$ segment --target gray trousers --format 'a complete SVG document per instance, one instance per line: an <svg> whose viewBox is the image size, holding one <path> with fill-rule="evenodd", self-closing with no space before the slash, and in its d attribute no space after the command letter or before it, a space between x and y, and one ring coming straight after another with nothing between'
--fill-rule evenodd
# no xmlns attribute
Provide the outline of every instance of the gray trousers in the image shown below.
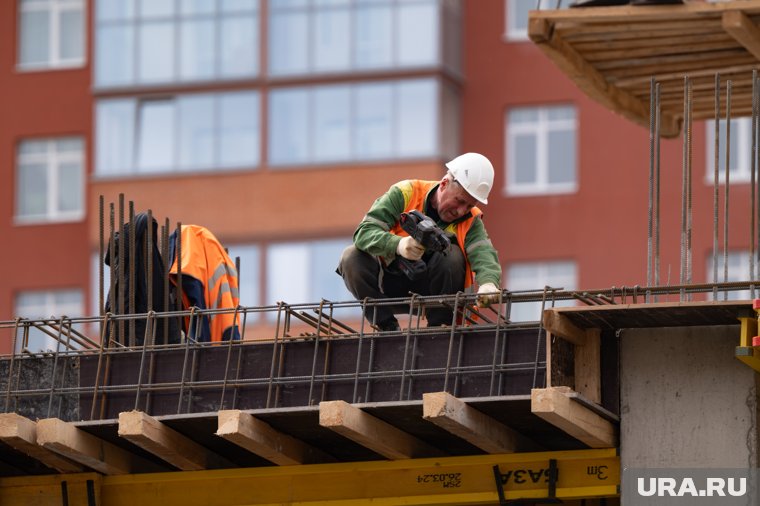
<svg viewBox="0 0 760 506"><path fill-rule="evenodd" d="M465 270L465 261L463 253L456 243L452 243L447 255L441 256L432 269L429 265L427 272L418 279L411 281L403 273L382 266L379 259L351 245L344 250L337 271L343 278L347 288L359 301L368 298L378 299L408 297L410 292L422 295L454 294L464 290ZM365 316L370 323L380 323L394 318L394 313L408 313L408 306L379 305L367 310ZM432 308L427 311L428 325L432 326L452 323L453 311L447 308Z"/></svg>

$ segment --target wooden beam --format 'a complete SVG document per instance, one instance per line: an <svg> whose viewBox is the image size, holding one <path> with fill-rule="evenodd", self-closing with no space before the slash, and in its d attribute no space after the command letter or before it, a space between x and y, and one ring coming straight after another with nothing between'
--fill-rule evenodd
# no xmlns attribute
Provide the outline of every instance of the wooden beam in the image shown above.
<svg viewBox="0 0 760 506"><path fill-rule="evenodd" d="M723 29L757 59L760 60L760 30L746 14L740 11L727 11L722 14L721 22Z"/></svg>
<svg viewBox="0 0 760 506"><path fill-rule="evenodd" d="M431 422L477 447L489 453L513 453L517 451L529 449L534 452L537 448L535 444L509 427L468 405L459 399L446 392L423 393L423 418Z"/></svg>
<svg viewBox="0 0 760 506"><path fill-rule="evenodd" d="M291 465L317 463L335 462L336 459L316 448L286 434L279 432L266 423L245 412L238 410L223 410L218 412L218 426L217 435L269 461L279 465Z"/></svg>
<svg viewBox="0 0 760 506"><path fill-rule="evenodd" d="M319 421L321 426L328 428L356 442L389 459L405 459L419 457L427 457L442 456L443 452L383 421L343 401L324 401L319 404Z"/></svg>
<svg viewBox="0 0 760 506"><path fill-rule="evenodd" d="M599 6L591 8L575 9L545 10L531 12L530 19L550 18L556 21L568 21L578 23L606 24L613 23L624 23L646 25L661 21L672 22L680 20L701 20L718 19L724 11L740 10L753 15L760 14L760 8L756 2L719 2L715 3L701 2L688 2L680 5L662 5L640 6L631 5L613 6Z"/></svg>
<svg viewBox="0 0 760 506"><path fill-rule="evenodd" d="M571 322L567 317L552 309L548 309L543 311L543 319L542 323L545 330L553 335L560 337L576 345L583 345L586 341L586 334L585 330L581 329Z"/></svg>
<svg viewBox="0 0 760 506"><path fill-rule="evenodd" d="M543 389L532 389L531 394L531 411L537 416L554 425L592 448L617 447L617 431L615 426L610 422L581 404L569 398L570 388L566 387L551 387Z"/></svg>
<svg viewBox="0 0 760 506"><path fill-rule="evenodd" d="M529 35L532 41L569 77L574 81L576 85L590 97L608 108L645 127L649 128L649 106L629 93L607 82L600 72L586 60L552 28L550 21L539 17L530 16L529 25ZM662 110L661 119L660 134L665 137L676 137L680 131L680 119Z"/></svg>
<svg viewBox="0 0 760 506"><path fill-rule="evenodd" d="M151 463L117 446L88 433L78 428L73 424L56 418L49 418L37 421L37 443L42 446L72 460L106 475L128 474L138 469L144 470L156 468Z"/></svg>
<svg viewBox="0 0 760 506"><path fill-rule="evenodd" d="M120 412L119 417L118 435L181 470L202 470L210 468L231 467L232 464L190 439L145 413L140 411Z"/></svg>
<svg viewBox="0 0 760 506"><path fill-rule="evenodd" d="M574 363L575 390L591 401L601 405L601 329L585 329L586 339L584 344L580 346L575 346Z"/></svg>
<svg viewBox="0 0 760 506"><path fill-rule="evenodd" d="M36 422L15 413L2 413L0 417L0 441L38 461L48 467L63 473L76 473L84 471L84 467L69 460L56 453L37 444L37 433Z"/></svg>

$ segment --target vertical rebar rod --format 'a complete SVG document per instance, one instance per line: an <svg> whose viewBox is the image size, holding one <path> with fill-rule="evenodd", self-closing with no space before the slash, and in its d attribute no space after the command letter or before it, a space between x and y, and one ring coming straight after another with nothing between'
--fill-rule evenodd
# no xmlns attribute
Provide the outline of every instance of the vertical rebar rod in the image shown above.
<svg viewBox="0 0 760 506"><path fill-rule="evenodd" d="M69 318L65 333L66 335L66 341L65 348L67 351L72 349L71 345L72 337L71 338L72 330L72 324ZM58 407L56 417L61 418L61 414L63 405L63 395L59 393L58 398ZM68 360L65 360L62 368L61 377L61 385L63 388L66 377L66 365L68 364Z"/></svg>
<svg viewBox="0 0 760 506"><path fill-rule="evenodd" d="M165 218L165 223L161 230L161 253L165 263L163 275L163 300L162 311L170 311L170 290L169 271L171 267L171 259L169 259L169 243L168 239L169 235L170 223L169 218ZM163 318L163 344L168 344L169 340L168 331L169 333L169 318Z"/></svg>
<svg viewBox="0 0 760 506"><path fill-rule="evenodd" d="M725 152L724 183L724 213L723 246L723 281L728 282L728 244L729 222L729 207L730 185L730 174L731 130L731 110L732 88L732 81L728 80L726 84L726 119L725 123L726 129L726 140L724 148ZM723 294L724 300L727 300L728 292L724 290Z"/></svg>
<svg viewBox="0 0 760 506"><path fill-rule="evenodd" d="M141 348L141 353L136 386L135 393L135 397L134 410L138 410L143 378L143 374L145 367L146 349L152 345L150 335L154 324L155 315L153 311L149 311L147 315L146 322L145 333L143 337L143 344Z"/></svg>
<svg viewBox="0 0 760 506"><path fill-rule="evenodd" d="M683 105L684 109L683 114L684 119L682 149L681 200L680 261L680 274L679 283L682 287L686 282L686 250L687 206L686 202L687 198L687 136L686 122L688 121L688 76L684 76ZM685 293L683 287L680 292L680 300L683 301Z"/></svg>
<svg viewBox="0 0 760 506"><path fill-rule="evenodd" d="M154 268L158 268L154 264L153 260L154 242L154 220L152 210L148 208L147 213L147 221L148 223L146 232L147 236L145 243L146 250L144 256L147 266L146 294L147 312L150 312L154 310L153 291L153 286ZM152 346L155 343L151 342Z"/></svg>
<svg viewBox="0 0 760 506"><path fill-rule="evenodd" d="M186 372L189 353L190 339L186 335L183 358L183 363L180 382L180 387L178 397L177 413L178 415L181 411L182 398L184 394ZM188 330L192 324L196 308L192 307L190 310L190 315L189 319L190 323L188 326Z"/></svg>
<svg viewBox="0 0 760 506"><path fill-rule="evenodd" d="M134 315L136 311L136 272L138 268L136 258L135 221L134 202L130 200L128 204L129 206L129 225L128 230L129 252L129 280L128 287L129 299L128 310L130 315ZM128 320L129 334L129 346L135 346L136 342L135 327L136 323L133 317Z"/></svg>
<svg viewBox="0 0 760 506"><path fill-rule="evenodd" d="M51 417L52 406L55 390L55 379L57 372L58 364L60 353L61 341L63 333L64 323L65 317L62 317L58 325L56 344L56 348L54 352L53 367L51 377L51 384L48 402L47 414L47 418Z"/></svg>
<svg viewBox="0 0 760 506"><path fill-rule="evenodd" d="M449 334L449 345L447 355L447 360L445 368L443 391L448 393L448 387L450 372L452 357L454 340L455 334L455 325L452 323ZM452 319L455 322L457 311L459 307L459 299L463 292L457 292L455 296L454 310Z"/></svg>
<svg viewBox="0 0 760 506"><path fill-rule="evenodd" d="M283 302L278 302L277 316L275 326L275 331L272 352L272 357L270 367L270 374L268 383L266 405L264 406L268 409L271 405L271 399L273 387L275 369L275 365L278 360L278 343L282 319L282 306Z"/></svg>
<svg viewBox="0 0 760 506"><path fill-rule="evenodd" d="M365 327L367 319L362 316L359 330L357 347L356 362L354 377L354 381L352 403L358 403L358 386L360 370ZM362 308L366 307L366 297L362 304Z"/></svg>
<svg viewBox="0 0 760 506"><path fill-rule="evenodd" d="M756 191L757 201L755 218L756 220L756 231L755 240L757 241L755 245L756 265L760 262L760 173L760 152L760 82L757 77L756 70L753 73L753 86L756 86L756 92L757 112L758 118L756 122L757 126L757 130L753 138L756 148L753 157L755 164L757 177L756 178ZM754 285L752 289L753 292L752 296L754 299Z"/></svg>
<svg viewBox="0 0 760 506"><path fill-rule="evenodd" d="M655 147L656 154L655 157L655 221L654 268L654 282L655 286L659 286L660 282L660 204L661 200L660 196L660 185L661 181L660 172L660 139L661 117L660 94L660 82L655 85L655 98L656 124ZM657 300L657 296L655 296L655 301Z"/></svg>
<svg viewBox="0 0 760 506"><path fill-rule="evenodd" d="M411 339L413 310L417 294L412 293L410 301L407 320L409 323L406 332L405 342L402 362L400 383L399 390L399 401L403 401L403 395L409 350L409 344Z"/></svg>
<svg viewBox="0 0 760 506"><path fill-rule="evenodd" d="M333 304L330 303L330 307L328 315L327 339L326 339L324 347L324 355L322 380L320 401L325 401L327 392L327 378L331 363L330 363L332 343L331 335L333 334ZM317 329L322 328L323 308L326 301L324 299L320 302L319 309L319 313L317 321Z"/></svg>
<svg viewBox="0 0 760 506"><path fill-rule="evenodd" d="M309 385L308 398L308 405L313 405L313 391L315 379L317 359L319 354L320 336L321 326L317 325L316 329L316 333L314 338L314 342L312 362L312 367Z"/></svg>
<svg viewBox="0 0 760 506"><path fill-rule="evenodd" d="M693 249L692 245L693 231L693 178L692 149L692 130L693 124L692 117L693 93L691 80L689 80L687 88L687 108L688 114L685 126L686 130L687 148L687 215L686 260L687 284L692 284L693 276ZM692 296L690 293L686 300L691 300Z"/></svg>
<svg viewBox="0 0 760 506"><path fill-rule="evenodd" d="M224 376L222 388L220 397L219 410L224 409L224 399L229 378L229 370L231 361L232 353L232 345L235 340L234 337L234 330L231 334L227 344L228 350L225 366ZM232 329L235 329L236 325L237 325L238 313L240 306L237 306L233 315Z"/></svg>
<svg viewBox="0 0 760 506"><path fill-rule="evenodd" d="M115 262L116 254L115 223L115 207L112 201L109 205L110 214L109 219L110 230L109 239L109 263L110 275L109 300L110 312L117 315L116 297L117 299L116 288L117 279ZM108 342L113 341L115 330L115 322L111 322L108 328Z"/></svg>
<svg viewBox="0 0 760 506"><path fill-rule="evenodd" d="M124 230L125 230L124 201L124 194L120 193L118 199L118 231L119 235L118 246L118 292L117 296L118 312L119 315L124 315L126 310L125 306L126 298L125 266L126 240ZM118 342L121 344L126 344L124 324L124 319L118 320Z"/></svg>
<svg viewBox="0 0 760 506"><path fill-rule="evenodd" d="M718 282L719 232L719 187L720 183L719 178L719 159L720 115L720 74L716 72L715 77L714 102L714 169L713 180L714 178L713 201L713 273L712 279L714 284ZM717 301L717 286L713 286L713 299Z"/></svg>
<svg viewBox="0 0 760 506"><path fill-rule="evenodd" d="M648 224L647 247L647 287L652 286L653 256L653 218L654 196L654 148L655 126L655 79L653 76L650 81L650 118L649 141L649 169L648 192ZM647 302L649 302L649 292L647 292Z"/></svg>
<svg viewBox="0 0 760 506"><path fill-rule="evenodd" d="M107 340L106 334L109 327L109 321L110 313L106 313L103 317L103 322L101 326L101 333L100 346L94 381L92 403L90 416L90 420L94 419L95 415L100 378L100 376L105 348L105 344ZM111 328L114 324L110 324Z"/></svg>
<svg viewBox="0 0 760 506"><path fill-rule="evenodd" d="M539 321L537 338L536 343L536 351L534 364L532 388L537 388L537 382L538 368L540 352L540 344L542 336L543 326L541 317L537 320ZM546 303L547 290L551 288L549 286L545 286L542 296L541 306L541 310L540 315L543 315Z"/></svg>
<svg viewBox="0 0 760 506"><path fill-rule="evenodd" d="M176 302L177 310L180 311L183 309L183 290L182 267L182 227L181 222L177 222L175 251L177 267L176 282ZM183 328L182 321L182 317L180 316L177 323L179 332ZM189 337L190 326L188 324L188 335L185 336L186 340Z"/></svg>
<svg viewBox="0 0 760 506"><path fill-rule="evenodd" d="M247 316L248 312L244 310L242 315L240 343L238 347L238 353L235 380L235 385L233 391L233 397L231 409L236 409L239 392L240 387L238 381L240 379L242 367L243 348L242 344L245 340L246 327L247 323Z"/></svg>
<svg viewBox="0 0 760 506"><path fill-rule="evenodd" d="M105 239L104 234L104 230L105 226L104 222L105 218L104 215L105 211L104 206L104 196L100 194L99 199L99 249L98 254L99 294L99 305L98 314L102 317L105 313L104 286L104 261L105 247L104 243ZM98 330L102 336L102 328ZM103 321L101 317L100 324L102 325Z"/></svg>
<svg viewBox="0 0 760 506"><path fill-rule="evenodd" d="M760 106L758 102L757 69L753 69L752 76L752 137L751 144L752 148L750 164L750 219L749 262L749 280L755 280L755 254L754 250L755 246L755 208L756 202L755 193L757 162L758 145L757 141L758 123L758 109ZM753 284L751 291L751 299L755 297Z"/></svg>
<svg viewBox="0 0 760 506"><path fill-rule="evenodd" d="M14 329L11 344L11 353L8 370L8 378L6 392L4 412L8 413L10 404L11 384L10 378L12 378L14 365L15 365L15 358L17 354L17 339L21 318L17 316L14 321Z"/></svg>

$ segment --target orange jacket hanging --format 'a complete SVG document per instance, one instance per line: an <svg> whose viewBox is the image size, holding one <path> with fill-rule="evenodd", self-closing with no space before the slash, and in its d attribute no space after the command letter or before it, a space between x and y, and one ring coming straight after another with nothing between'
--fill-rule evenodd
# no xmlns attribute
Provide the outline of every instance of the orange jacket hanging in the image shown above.
<svg viewBox="0 0 760 506"><path fill-rule="evenodd" d="M207 228L197 225L183 225L181 229L181 267L183 308L195 307L202 309L236 308L239 303L239 291L238 276L234 264L216 237ZM239 315L232 313L205 315L192 324L193 328L188 329L189 319L185 323L187 336L201 342L215 342L240 338L238 319ZM170 239L172 264L169 273L170 279L176 287L178 274L177 263L176 230Z"/></svg>

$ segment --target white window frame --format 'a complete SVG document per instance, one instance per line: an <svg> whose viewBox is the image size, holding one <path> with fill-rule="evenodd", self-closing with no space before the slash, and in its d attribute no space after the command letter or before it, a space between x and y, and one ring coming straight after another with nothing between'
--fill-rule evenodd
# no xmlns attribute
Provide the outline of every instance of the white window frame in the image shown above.
<svg viewBox="0 0 760 506"><path fill-rule="evenodd" d="M736 149L738 156L731 158L730 163L737 168L730 172L730 184L736 183L741 184L751 182L751 149L752 129L751 118L747 117L732 118L730 127L732 132L736 132L738 145ZM710 185L714 184L715 142L715 125L714 120L709 120L705 122L706 134L706 167L705 182ZM725 157L718 161L719 165L718 169L719 184L725 184ZM725 145L725 131L719 140L721 147ZM725 124L725 118L720 120L721 124Z"/></svg>
<svg viewBox="0 0 760 506"><path fill-rule="evenodd" d="M504 9L505 13L505 25L504 39L509 42L524 42L529 40L527 21L525 26L518 26L518 20L514 13L517 2L523 3L532 2L534 6L534 10L551 10L555 9L558 1L560 2L560 9L566 8L569 4L569 0L504 0L505 5Z"/></svg>
<svg viewBox="0 0 760 506"><path fill-rule="evenodd" d="M177 94L156 99L135 97L112 99L104 99L96 104L94 110L95 140L94 177L100 178L144 177L153 175L228 172L257 169L262 163L262 145L258 146L257 159L249 163L224 165L221 160L219 145L223 139L220 121L222 107L221 103L223 98L242 93L255 96L257 110L254 114L258 122L255 142L260 143L262 130L262 93L257 89L191 94ZM210 127L214 132L215 138L214 159L208 167L188 167L180 165L180 99L191 96L210 97L214 100L213 113L214 122ZM140 126L141 116L144 112L144 105L153 101L171 103L174 134L171 165L162 168L139 166L140 142ZM121 102L130 108L131 123L129 131L135 135L129 140L119 139L125 143L124 149L128 150L131 158L129 166L105 169L101 165L103 152L106 148L100 144L105 141L98 123L98 105L110 102Z"/></svg>
<svg viewBox="0 0 760 506"><path fill-rule="evenodd" d="M56 149L56 142L67 138L50 138L46 139L25 139L17 146L16 169L16 179L24 164L32 163L44 163L47 173L48 183L46 215L20 215L18 205L21 198L18 187L14 189L15 201L18 206L14 210L14 224L21 225L60 222L71 222L83 220L85 216L85 155L86 147L82 138L82 150L78 153L71 152L67 153L59 153ZM60 211L57 193L59 188L60 176L59 166L64 163L78 163L82 169L81 188L82 200L80 209L73 211ZM46 148L44 153L20 153L21 143L25 142L44 143Z"/></svg>
<svg viewBox="0 0 760 506"><path fill-rule="evenodd" d="M574 104L563 105L539 106L530 108L537 110L538 118L535 123L523 123L515 125L510 124L509 119L510 109L506 110L504 119L506 140L506 167L507 175L503 192L505 196L542 195L575 193L578 188L578 149L578 110ZM549 147L548 136L552 130L569 130L574 130L576 137L575 167L576 169L575 180L569 183L549 183L548 178L548 151ZM514 139L516 134L525 134L532 133L536 138L536 156L535 179L533 183L516 183L514 179L516 172L516 163L515 156L516 152ZM575 117L571 119L548 119L549 109L568 106L573 108Z"/></svg>
<svg viewBox="0 0 760 506"><path fill-rule="evenodd" d="M17 69L21 71L27 71L74 68L83 67L86 62L87 40L87 26L85 0L36 0L25 2L19 1L18 15L17 60ZM49 30L49 58L47 62L27 63L21 62L21 40L22 36L21 29L22 25L21 21L23 13L30 11L48 11L50 15L48 30ZM61 30L61 14L65 11L73 11L80 10L82 18L82 54L80 58L62 59L59 42Z"/></svg>

